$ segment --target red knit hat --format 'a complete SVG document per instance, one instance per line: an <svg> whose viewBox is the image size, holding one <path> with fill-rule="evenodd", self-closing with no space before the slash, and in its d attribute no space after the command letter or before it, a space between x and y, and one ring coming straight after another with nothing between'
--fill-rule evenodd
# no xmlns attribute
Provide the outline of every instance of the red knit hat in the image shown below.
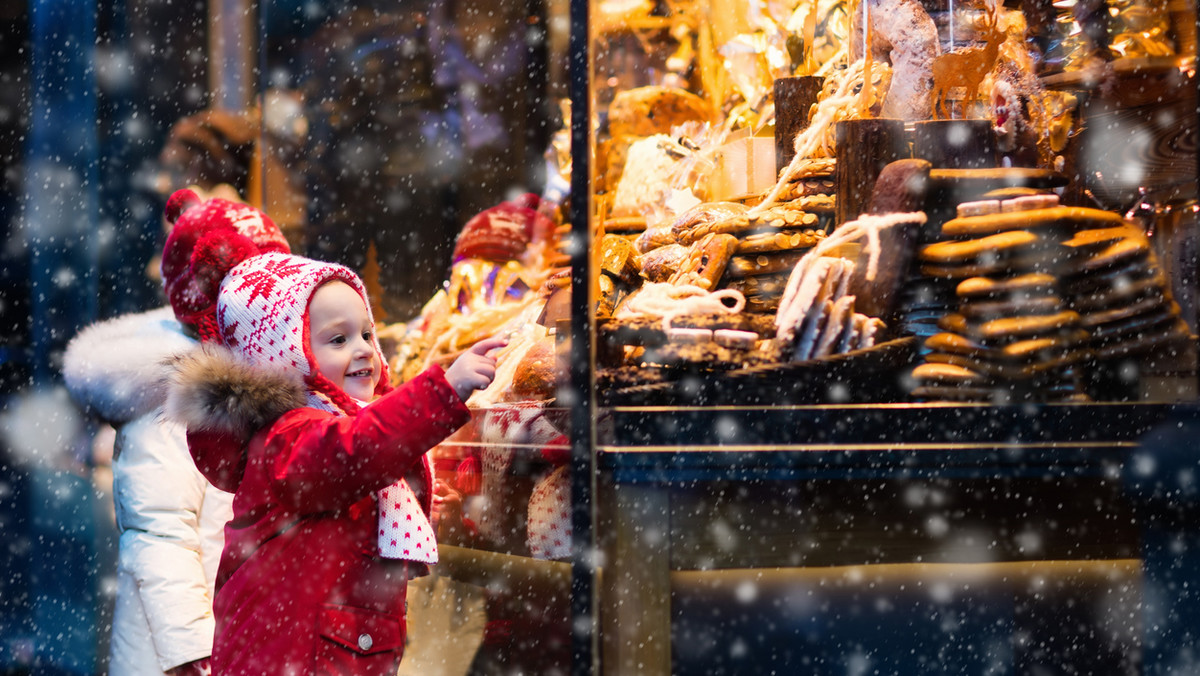
<svg viewBox="0 0 1200 676"><path fill-rule="evenodd" d="M164 247L161 265L162 278L168 299L179 321L196 329L204 340L216 339L215 311L218 289L227 272L240 262L251 256L272 252L290 253L290 248L282 232L266 214L250 205L219 199L201 200L193 191L177 190L168 200L163 214L173 227Z"/></svg>
<svg viewBox="0 0 1200 676"><path fill-rule="evenodd" d="M477 258L499 262L515 260L521 257L530 243L547 240L554 230L554 223L546 216L538 211L540 200L535 194L527 193L517 198L489 208L472 217L464 226L457 238L453 257L455 261L467 258Z"/></svg>

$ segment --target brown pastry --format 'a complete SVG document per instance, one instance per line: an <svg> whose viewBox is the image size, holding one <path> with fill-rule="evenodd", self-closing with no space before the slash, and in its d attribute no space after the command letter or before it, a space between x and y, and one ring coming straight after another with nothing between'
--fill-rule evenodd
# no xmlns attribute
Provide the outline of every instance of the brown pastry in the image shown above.
<svg viewBox="0 0 1200 676"><path fill-rule="evenodd" d="M669 224L656 224L645 229L634 241L635 248L640 252L644 254L655 249L660 247L679 243L676 235Z"/></svg>
<svg viewBox="0 0 1200 676"><path fill-rule="evenodd" d="M743 238L758 234L797 230L812 232L820 226L821 218L816 210L826 208L816 203L817 198L803 198L772 207L757 215L751 217L744 213L733 214L723 219L700 222L687 222L677 219L672 228L679 242L685 244L693 242L711 233L733 234Z"/></svg>
<svg viewBox="0 0 1200 676"><path fill-rule="evenodd" d="M723 275L737 243L736 238L731 235L713 233L691 245L688 257L681 263L679 270L668 279L671 284L680 285L694 285L709 290L714 290Z"/></svg>
<svg viewBox="0 0 1200 676"><path fill-rule="evenodd" d="M770 254L764 253L750 256L736 255L731 258L726 271L726 276L730 278L738 278L765 275L774 275L790 271L807 252L807 250L797 250Z"/></svg>
<svg viewBox="0 0 1200 676"><path fill-rule="evenodd" d="M660 246L641 255L641 267L643 276L651 282L665 282L679 269L690 253L689 247L678 244L671 244L664 246Z"/></svg>
<svg viewBox="0 0 1200 676"><path fill-rule="evenodd" d="M598 293L596 312L597 317L611 317L615 311L623 296L623 291L612 276L605 274L600 274L597 279Z"/></svg>
<svg viewBox="0 0 1200 676"><path fill-rule="evenodd" d="M736 290L748 298L753 296L772 297L778 300L786 290L789 274L781 274L771 275L761 275L737 278L727 277L723 283L725 288Z"/></svg>
<svg viewBox="0 0 1200 676"><path fill-rule="evenodd" d="M932 165L928 161L920 159L902 159L887 164L880 173L872 190L870 202L867 213L877 215L895 213L904 213L922 210L929 183L929 173Z"/></svg>
<svg viewBox="0 0 1200 676"><path fill-rule="evenodd" d="M788 184L780 195L779 199L784 201L820 195L831 195L835 193L836 185L832 178L820 177L811 177L796 180Z"/></svg>
<svg viewBox="0 0 1200 676"><path fill-rule="evenodd" d="M640 233L647 229L647 222L645 216L626 216L606 219L604 222L604 232L616 234L619 233Z"/></svg>
<svg viewBox="0 0 1200 676"><path fill-rule="evenodd" d="M712 108L704 99L683 89L659 86L647 86L618 92L609 107L608 114L609 132L614 137L628 135L645 137L660 133L669 135L674 127L690 121L711 122L713 118Z"/></svg>
<svg viewBox="0 0 1200 676"><path fill-rule="evenodd" d="M601 252L601 270L619 280L631 286L636 286L640 284L640 257L630 241L617 235L605 235L600 242Z"/></svg>
<svg viewBox="0 0 1200 676"><path fill-rule="evenodd" d="M736 251L736 255L767 254L798 250L808 250L815 246L825 237L824 231L816 230L785 230L787 231L767 232L747 235L739 238Z"/></svg>
<svg viewBox="0 0 1200 676"><path fill-rule="evenodd" d="M514 372L510 392L512 400L546 400L556 397L559 368L554 335L547 335L534 343L521 359Z"/></svg>

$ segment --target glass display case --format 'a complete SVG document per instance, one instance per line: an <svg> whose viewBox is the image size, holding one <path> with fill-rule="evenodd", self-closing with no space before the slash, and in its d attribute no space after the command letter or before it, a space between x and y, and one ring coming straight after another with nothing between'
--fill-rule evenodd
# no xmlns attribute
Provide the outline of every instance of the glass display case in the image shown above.
<svg viewBox="0 0 1200 676"><path fill-rule="evenodd" d="M574 442L569 464L574 541L556 554L534 551L536 503L563 469L545 460L568 447L524 439L484 472L507 471L508 542L469 540L449 550L445 569L456 578L523 592L554 622L573 620L573 661L554 651L521 653L540 667L586 673L956 672L1159 673L1190 663L1191 565L1197 387L1194 310L1195 88L1193 8L1175 6L1147 23L1145 5L1053 6L934 3L790 4L576 2L572 63L590 63L589 79L574 89L574 171L571 230L589 245L573 250L573 330L558 394L574 405L552 416ZM906 101L889 100L889 87L914 85L899 49L919 49L942 67ZM925 37L901 35L885 26L900 11ZM649 303L659 283L677 288ZM723 308L688 300L717 295ZM567 634L541 634L559 648Z"/></svg>
<svg viewBox="0 0 1200 676"><path fill-rule="evenodd" d="M709 292L740 291L738 319L689 316L679 303L652 321L618 310L596 320L595 542L598 548L598 662L602 673L973 673L1165 673L1189 662L1191 544L1196 387L1193 293L1196 157L1194 9L1107 4L866 3L773 6L670 3L668 8L602 2L591 36L596 128L593 230L630 238L645 261L675 243L697 252L699 239L727 232L737 239L724 271L692 278ZM1159 343L1152 328L1118 325L1155 304L1128 284L1156 277L1174 329ZM661 133L691 140L654 155L673 139L629 133L623 104L682 115ZM849 321L847 306L883 320L877 344L846 350ZM664 53L692 57L683 69L655 68L654 18L673 36ZM757 330L761 353L732 351L707 329ZM1139 250L1157 271L1143 275L1096 251L1106 245ZM848 258L856 271L840 290L814 256ZM1068 332L1087 342L1086 355L1023 353L1065 338ZM789 248L758 249L751 239L764 233L810 252L773 268ZM665 155L658 171L613 180L613 162L635 167ZM679 86L708 100L712 118L685 105ZM716 143L696 127L715 119L723 134ZM771 317L767 330L743 316L757 312ZM1143 300L1107 305L1125 289ZM1010 237L1031 242L1022 254L1006 247ZM928 71L906 60L914 52L927 55ZM844 66L829 65L837 47L847 47ZM611 37L624 31L639 37L636 47Z"/></svg>
<svg viewBox="0 0 1200 676"><path fill-rule="evenodd" d="M1200 560L1197 536L1198 323L1196 7L1173 0L760 2L745 0L544 0L208 3L212 62L174 107L149 104L162 138L187 148L161 157L165 182L224 183L270 212L298 252L355 267L368 283L395 382L452 359L482 337L506 335L494 384L470 398L471 422L430 452L435 476L452 494L438 527L440 562L409 596L410 647L400 672L672 674L781 673L1163 673L1194 670ZM146 192L137 200L142 248L158 234ZM220 156L244 170L231 177L181 160ZM187 136L186 119L207 133Z"/></svg>

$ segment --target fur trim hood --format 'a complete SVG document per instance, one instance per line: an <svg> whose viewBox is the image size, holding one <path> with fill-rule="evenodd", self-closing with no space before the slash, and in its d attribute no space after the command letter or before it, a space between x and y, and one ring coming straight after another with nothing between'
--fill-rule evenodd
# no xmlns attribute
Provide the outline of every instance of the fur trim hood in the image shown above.
<svg viewBox="0 0 1200 676"><path fill-rule="evenodd" d="M168 372L165 362L195 347L196 341L186 335L169 306L148 312L125 315L87 326L69 342L63 360L64 383L78 405L112 423L121 424L146 414L163 404L166 397L166 376Z"/></svg>
<svg viewBox="0 0 1200 676"><path fill-rule="evenodd" d="M189 449L198 469L212 484L225 491L236 492L244 473L246 444L254 433L269 425L285 413L307 405L307 391L301 374L294 369L257 367L226 348L206 343L172 361L165 415L188 428Z"/></svg>
<svg viewBox="0 0 1200 676"><path fill-rule="evenodd" d="M192 432L211 432L245 439L289 411L307 405L307 389L301 374L296 370L282 367L271 369L254 365L227 348L205 343L173 360L170 366L170 384L166 404L166 417L183 424Z"/></svg>

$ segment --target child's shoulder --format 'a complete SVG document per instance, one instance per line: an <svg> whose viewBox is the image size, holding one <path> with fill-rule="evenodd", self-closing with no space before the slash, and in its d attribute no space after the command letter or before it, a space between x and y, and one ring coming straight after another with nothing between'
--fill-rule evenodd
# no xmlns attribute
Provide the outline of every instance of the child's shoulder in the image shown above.
<svg viewBox="0 0 1200 676"><path fill-rule="evenodd" d="M173 361L167 405L168 416L193 428L209 429L247 436L280 419L283 415L307 406L307 390L299 373L289 369L272 369L253 364L226 348L205 344Z"/></svg>

